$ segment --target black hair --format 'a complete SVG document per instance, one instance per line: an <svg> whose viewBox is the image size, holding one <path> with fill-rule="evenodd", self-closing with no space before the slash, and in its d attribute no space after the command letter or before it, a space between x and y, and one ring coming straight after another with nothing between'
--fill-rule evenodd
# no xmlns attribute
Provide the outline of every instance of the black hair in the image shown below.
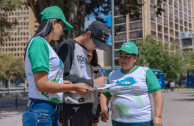
<svg viewBox="0 0 194 126"><path fill-rule="evenodd" d="M24 59L25 61L26 52L30 42L33 38L38 36L43 37L43 38L51 32L53 19L45 19L47 20L43 20L40 24L35 34L29 41L25 49ZM60 19L56 19L58 23L60 21L62 21Z"/></svg>
<svg viewBox="0 0 194 126"><path fill-rule="evenodd" d="M93 55L92 59L90 63L90 64L95 67L96 66L100 66L98 63L98 58L96 50L94 50L92 51Z"/></svg>

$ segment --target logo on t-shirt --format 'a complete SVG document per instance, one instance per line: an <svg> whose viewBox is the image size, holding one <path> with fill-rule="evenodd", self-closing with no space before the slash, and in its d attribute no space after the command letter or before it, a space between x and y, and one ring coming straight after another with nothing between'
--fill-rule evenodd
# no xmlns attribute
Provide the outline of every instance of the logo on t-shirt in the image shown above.
<svg viewBox="0 0 194 126"><path fill-rule="evenodd" d="M118 84L120 86L130 86L138 82L132 77L127 77L123 79L121 79L115 82L115 84Z"/></svg>

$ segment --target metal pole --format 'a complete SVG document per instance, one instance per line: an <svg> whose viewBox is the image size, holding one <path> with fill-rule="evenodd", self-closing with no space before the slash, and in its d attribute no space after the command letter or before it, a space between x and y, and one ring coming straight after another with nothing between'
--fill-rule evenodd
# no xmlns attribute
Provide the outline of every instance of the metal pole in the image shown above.
<svg viewBox="0 0 194 126"><path fill-rule="evenodd" d="M15 102L15 108L17 109L18 104L18 100L16 95Z"/></svg>
<svg viewBox="0 0 194 126"><path fill-rule="evenodd" d="M112 41L112 70L114 70L115 66L114 55L115 57L114 46L114 0L111 0L111 21L112 19L111 24L112 24L111 31L112 39L111 37Z"/></svg>

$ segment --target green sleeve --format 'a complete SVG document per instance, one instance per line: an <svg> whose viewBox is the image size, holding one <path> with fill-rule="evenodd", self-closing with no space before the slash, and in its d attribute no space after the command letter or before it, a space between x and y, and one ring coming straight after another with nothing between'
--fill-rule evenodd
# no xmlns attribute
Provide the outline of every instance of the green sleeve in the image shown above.
<svg viewBox="0 0 194 126"><path fill-rule="evenodd" d="M146 81L148 88L149 93L156 92L154 91L161 90L161 87L158 81L158 80L155 75L152 71L153 70L149 69L146 71Z"/></svg>
<svg viewBox="0 0 194 126"><path fill-rule="evenodd" d="M111 94L108 92L103 92L104 95L108 97L111 97ZM109 78L110 74L107 78L107 84L109 84Z"/></svg>
<svg viewBox="0 0 194 126"><path fill-rule="evenodd" d="M41 37L38 37L34 39L33 40L30 45L28 49L28 56L31 63L32 69L33 74L39 71L44 71L48 73L49 71L49 51L48 46L46 40Z"/></svg>

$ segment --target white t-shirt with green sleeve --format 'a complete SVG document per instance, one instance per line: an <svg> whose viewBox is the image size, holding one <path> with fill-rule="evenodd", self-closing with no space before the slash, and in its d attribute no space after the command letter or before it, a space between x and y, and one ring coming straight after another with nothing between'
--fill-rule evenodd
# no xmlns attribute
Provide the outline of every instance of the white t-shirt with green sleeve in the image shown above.
<svg viewBox="0 0 194 126"><path fill-rule="evenodd" d="M55 103L59 103L61 102L63 97L63 93L51 93L41 92L37 90L34 79L34 74L39 71L44 71L48 73L48 80L58 83L63 84L63 77L64 67L62 62L58 56L53 49L45 39L41 37L34 37L30 42L26 52L25 64L25 68L26 76L28 81L29 87L29 92L28 94L29 98L39 99L43 100L47 100Z"/></svg>
<svg viewBox="0 0 194 126"><path fill-rule="evenodd" d="M146 67L143 67L137 66L134 70L129 73L125 73L122 69L116 70L110 73L108 80L110 84L116 84L116 86L111 87L110 90L114 90L114 92L109 93L105 92L104 94L107 96L111 97L112 109L112 119L119 122L130 123L141 123L150 121L153 119L153 115L152 110L150 98L150 93L161 89L160 85L156 77L152 71L152 70Z"/></svg>

